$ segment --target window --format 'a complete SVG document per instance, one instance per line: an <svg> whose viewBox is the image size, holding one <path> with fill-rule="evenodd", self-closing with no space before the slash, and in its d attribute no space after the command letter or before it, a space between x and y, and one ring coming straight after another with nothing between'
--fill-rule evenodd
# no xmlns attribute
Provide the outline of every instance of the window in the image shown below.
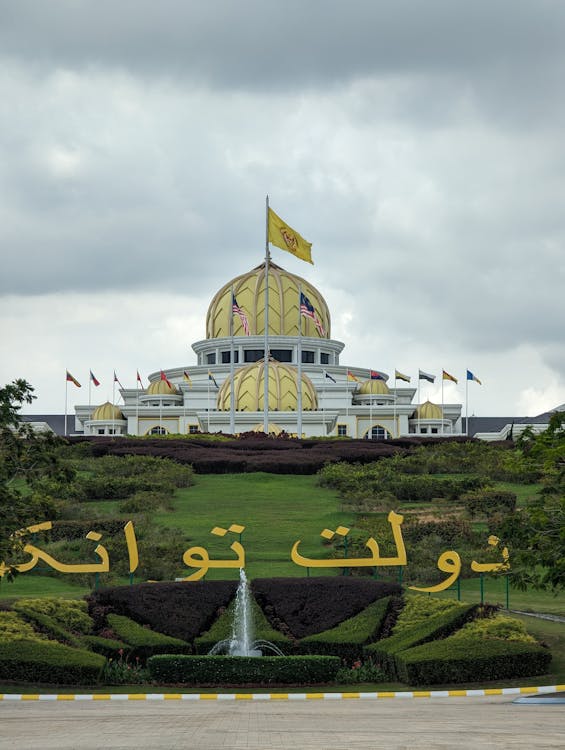
<svg viewBox="0 0 565 750"><path fill-rule="evenodd" d="M438 428L436 427L432 427L431 429L431 433L434 434L438 434Z"/></svg>
<svg viewBox="0 0 565 750"><path fill-rule="evenodd" d="M337 427L337 433L339 437L342 437L347 436L347 425L345 424L338 424Z"/></svg>
<svg viewBox="0 0 565 750"><path fill-rule="evenodd" d="M302 363L309 363L313 364L314 362L314 352L312 351L302 351Z"/></svg>
<svg viewBox="0 0 565 750"><path fill-rule="evenodd" d="M426 434L428 432L428 428L426 427L421 427L420 431L422 434Z"/></svg>
<svg viewBox="0 0 565 750"><path fill-rule="evenodd" d="M369 430L365 435L365 439L380 440L384 440L388 438L388 433L381 425L377 425L372 427L371 433L369 436Z"/></svg>
<svg viewBox="0 0 565 750"><path fill-rule="evenodd" d="M214 353L210 353L212 354L208 354L206 358L207 364L211 365L216 363L216 354Z"/></svg>
<svg viewBox="0 0 565 750"><path fill-rule="evenodd" d="M165 435L167 432L165 428L160 426L155 426L150 430L149 434L154 435Z"/></svg>
<svg viewBox="0 0 565 750"><path fill-rule="evenodd" d="M188 429L189 434L198 434L199 432L199 430L198 425L189 425L189 431Z"/></svg>
<svg viewBox="0 0 565 750"><path fill-rule="evenodd" d="M221 354L221 362L224 364L229 364L231 361L231 351L222 351ZM234 363L238 363L239 361L239 352L236 350L234 350Z"/></svg>
<svg viewBox="0 0 565 750"><path fill-rule="evenodd" d="M103 428L98 428L96 433L102 435L105 434L105 429Z"/></svg>
<svg viewBox="0 0 565 750"><path fill-rule="evenodd" d="M244 362L251 363L256 362L264 357L264 350L260 349L252 350L251 349L244 352Z"/></svg>
<svg viewBox="0 0 565 750"><path fill-rule="evenodd" d="M331 356L327 353L323 352L320 355L320 363L323 364L329 364L329 356Z"/></svg>
<svg viewBox="0 0 565 750"><path fill-rule="evenodd" d="M280 362L292 362L292 350L271 349L271 356L275 359Z"/></svg>

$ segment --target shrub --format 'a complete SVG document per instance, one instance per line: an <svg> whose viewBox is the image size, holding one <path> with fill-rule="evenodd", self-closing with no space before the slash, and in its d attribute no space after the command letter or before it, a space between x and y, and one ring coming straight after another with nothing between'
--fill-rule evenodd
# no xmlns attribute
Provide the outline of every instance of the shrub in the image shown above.
<svg viewBox="0 0 565 750"><path fill-rule="evenodd" d="M47 637L61 642L77 648L81 648L82 643L80 638L64 628L55 620L51 617L40 612L37 612L32 609L27 609L20 605L16 609L24 618L32 623L38 631L46 635Z"/></svg>
<svg viewBox="0 0 565 750"><path fill-rule="evenodd" d="M385 597L374 602L357 615L346 620L336 627L318 634L312 635L301 640L298 647L301 653L337 655L350 662L360 659L363 653L363 645L378 637L381 627L390 607L392 597Z"/></svg>
<svg viewBox="0 0 565 750"><path fill-rule="evenodd" d="M213 685L244 685L250 683L264 685L287 684L306 684L327 683L334 680L340 666L339 657L325 656L245 657L223 656L170 656L152 656L147 663L151 677L156 682L161 683Z"/></svg>
<svg viewBox="0 0 565 750"><path fill-rule="evenodd" d="M251 583L252 593L273 627L294 638L303 638L335 627L345 619L350 619L376 600L400 592L400 585L364 578L356 578L344 576L331 577L254 579Z"/></svg>
<svg viewBox="0 0 565 750"><path fill-rule="evenodd" d="M552 656L548 650L534 644L496 639L480 641L480 645L466 638L451 637L444 640L429 643L406 650L396 656L397 678L411 685L426 685L469 682L476 682L532 676L546 673Z"/></svg>
<svg viewBox="0 0 565 750"><path fill-rule="evenodd" d="M124 654L129 654L130 648L127 644L119 640L102 637L100 636L88 635L81 638L83 646L94 652L102 655L109 659L117 659Z"/></svg>
<svg viewBox="0 0 565 750"><path fill-rule="evenodd" d="M481 491L465 494L460 498L471 518L478 515L485 515L489 517L497 513L509 514L515 511L516 507L517 497L515 493L500 489L482 489Z"/></svg>
<svg viewBox="0 0 565 750"><path fill-rule="evenodd" d="M336 675L335 682L341 684L377 683L386 681L387 677L386 673L379 667L377 667L371 660L363 662L360 659L353 662L352 667L341 667Z"/></svg>
<svg viewBox="0 0 565 750"><path fill-rule="evenodd" d="M398 631L396 627L392 636L365 647L365 653L386 670L391 678L398 679L396 656L412 647L446 637L454 632L466 622L474 617L479 609L479 605L461 605L437 614Z"/></svg>
<svg viewBox="0 0 565 750"><path fill-rule="evenodd" d="M99 681L105 662L104 657L85 650L73 648L51 641L40 642L36 641L15 641L11 642L0 642L0 679L14 681L47 683L63 685L68 684L93 684Z"/></svg>
<svg viewBox="0 0 565 750"><path fill-rule="evenodd" d="M182 654L191 653L191 646L185 641L156 632L144 627L127 617L110 613L107 617L108 623L117 636L131 646L131 653L133 657L138 656L143 659L154 654L173 653Z"/></svg>
<svg viewBox="0 0 565 750"><path fill-rule="evenodd" d="M393 632L395 635L412 628L417 625L428 620L429 618L455 610L464 606L458 602L450 600L427 596L424 594L408 595L405 600L405 606L399 614Z"/></svg>
<svg viewBox="0 0 565 750"><path fill-rule="evenodd" d="M44 641L48 640L46 635L36 632L31 624L16 612L8 611L0 611L0 643L3 642L24 640L29 641Z"/></svg>
<svg viewBox="0 0 565 750"><path fill-rule="evenodd" d="M83 600L76 600L51 597L31 599L20 599L15 603L13 608L18 611L27 612L33 612L49 616L51 618L62 627L70 631L87 634L91 632L93 623L87 612L87 603Z"/></svg>
<svg viewBox="0 0 565 750"><path fill-rule="evenodd" d="M537 643L536 639L527 632L524 623L516 619L497 614L493 617L478 619L468 622L458 631L451 636L450 639L464 640L467 639L499 639L507 641L514 641L526 643Z"/></svg>

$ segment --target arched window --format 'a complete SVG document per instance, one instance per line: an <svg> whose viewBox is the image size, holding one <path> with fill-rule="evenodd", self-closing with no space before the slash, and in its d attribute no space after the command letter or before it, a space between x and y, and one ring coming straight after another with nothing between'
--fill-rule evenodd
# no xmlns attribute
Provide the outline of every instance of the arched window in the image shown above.
<svg viewBox="0 0 565 750"><path fill-rule="evenodd" d="M156 426L152 428L151 429L148 434L153 435L163 435L167 434L167 431L164 427L160 426Z"/></svg>
<svg viewBox="0 0 565 750"><path fill-rule="evenodd" d="M371 430L366 432L363 439L381 440L385 440L389 438L389 432L384 428L380 425L374 425Z"/></svg>

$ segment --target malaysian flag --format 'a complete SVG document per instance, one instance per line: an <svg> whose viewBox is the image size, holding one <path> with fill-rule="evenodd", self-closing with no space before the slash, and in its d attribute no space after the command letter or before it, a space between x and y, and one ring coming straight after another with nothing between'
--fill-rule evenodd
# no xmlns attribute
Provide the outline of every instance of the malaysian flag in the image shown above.
<svg viewBox="0 0 565 750"><path fill-rule="evenodd" d="M237 315L239 318L246 335L249 336L250 332L249 323L246 315L242 309L237 302L235 295L232 292L232 314Z"/></svg>
<svg viewBox="0 0 565 750"><path fill-rule="evenodd" d="M313 320L317 330L321 336L325 336L325 332L321 322L316 314L315 310L313 306L307 297L301 292L300 295L300 314Z"/></svg>

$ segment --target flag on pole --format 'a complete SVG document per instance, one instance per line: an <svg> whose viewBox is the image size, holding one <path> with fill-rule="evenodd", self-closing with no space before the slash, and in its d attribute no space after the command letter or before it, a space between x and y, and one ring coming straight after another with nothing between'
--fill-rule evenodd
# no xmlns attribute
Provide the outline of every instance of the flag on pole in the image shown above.
<svg viewBox="0 0 565 750"><path fill-rule="evenodd" d="M351 371L347 370L347 378L349 381L358 382L359 382L359 380Z"/></svg>
<svg viewBox="0 0 565 750"><path fill-rule="evenodd" d="M91 369L90 371L90 379L94 385L96 387L100 385L100 383L93 373Z"/></svg>
<svg viewBox="0 0 565 750"><path fill-rule="evenodd" d="M186 380L190 388L191 386L192 388L192 381L187 371L185 371L184 370L183 375L184 380Z"/></svg>
<svg viewBox="0 0 565 750"><path fill-rule="evenodd" d="M250 329L248 319L245 313L242 309L237 302L235 295L232 292L232 314L237 315L240 320L245 333L248 337L250 334Z"/></svg>
<svg viewBox="0 0 565 750"><path fill-rule="evenodd" d="M300 315L311 318L314 322L316 328L321 336L325 336L325 331L320 320L319 319L312 304L308 298L301 292L300 297Z"/></svg>
<svg viewBox="0 0 565 750"><path fill-rule="evenodd" d="M268 241L272 244L292 254L296 257L312 264L311 253L311 243L307 242L302 236L288 225L270 208L268 210Z"/></svg>
<svg viewBox="0 0 565 750"><path fill-rule="evenodd" d="M141 377L139 373L139 371L136 372L137 377L136 378L137 382L139 382L143 389L143 385Z"/></svg>
<svg viewBox="0 0 565 750"><path fill-rule="evenodd" d="M431 383L435 383L435 375L430 374L423 371L419 370L418 380L425 380Z"/></svg>
<svg viewBox="0 0 565 750"><path fill-rule="evenodd" d="M330 380L334 383L336 383L337 382L334 377L329 374L325 369L324 372L323 370L325 378Z"/></svg>
<svg viewBox="0 0 565 750"><path fill-rule="evenodd" d="M173 387L172 383L169 381L166 375L162 369L160 372L160 378L161 380L166 382L168 386L172 389Z"/></svg>
<svg viewBox="0 0 565 750"><path fill-rule="evenodd" d="M66 381L71 382L77 387L81 388L81 384L75 379L67 369L66 374Z"/></svg>
<svg viewBox="0 0 565 750"><path fill-rule="evenodd" d="M123 387L118 378L115 369L114 372L113 382L118 384L123 390Z"/></svg>
<svg viewBox="0 0 565 750"><path fill-rule="evenodd" d="M468 380L477 382L480 386L482 383L471 371L467 370L466 380L467 379Z"/></svg>
<svg viewBox="0 0 565 750"><path fill-rule="evenodd" d="M442 379L451 381L455 383L458 383L458 379L453 376L445 371L446 370L442 370Z"/></svg>
<svg viewBox="0 0 565 750"><path fill-rule="evenodd" d="M410 382L411 380L410 376L408 376L402 373L397 370L395 370L395 379L404 381L405 382Z"/></svg>
<svg viewBox="0 0 565 750"><path fill-rule="evenodd" d="M377 371L370 370L370 379L373 380L385 380L385 378L383 374Z"/></svg>
<svg viewBox="0 0 565 750"><path fill-rule="evenodd" d="M208 379L214 383L215 387L219 388L219 387L211 371L208 371Z"/></svg>

